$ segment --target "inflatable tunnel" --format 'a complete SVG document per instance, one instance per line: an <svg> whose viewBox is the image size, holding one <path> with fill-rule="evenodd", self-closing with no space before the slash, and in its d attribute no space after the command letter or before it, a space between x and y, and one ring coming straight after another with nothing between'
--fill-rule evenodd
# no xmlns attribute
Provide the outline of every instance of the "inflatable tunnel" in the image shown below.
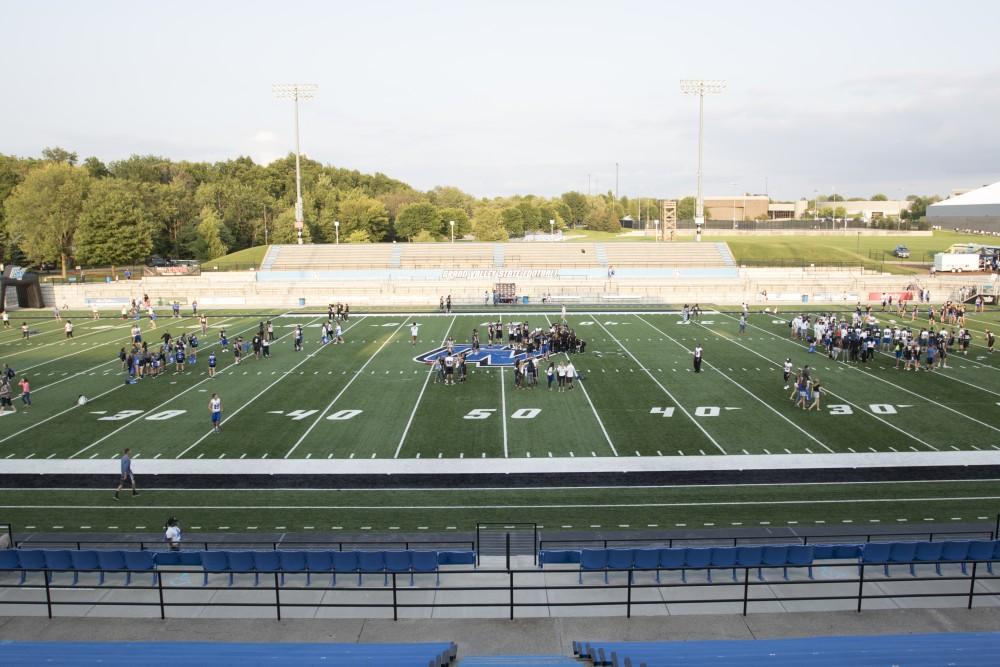
<svg viewBox="0 0 1000 667"><path fill-rule="evenodd" d="M4 270L0 279L0 311L6 310L7 287L15 287L17 296L17 305L22 308L44 308L42 293L37 273L29 271L21 266L8 265Z"/></svg>

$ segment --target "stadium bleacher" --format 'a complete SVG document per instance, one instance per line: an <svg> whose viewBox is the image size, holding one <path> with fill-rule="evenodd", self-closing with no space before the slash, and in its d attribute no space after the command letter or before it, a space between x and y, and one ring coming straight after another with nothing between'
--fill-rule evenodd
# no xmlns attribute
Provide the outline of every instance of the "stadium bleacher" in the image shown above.
<svg viewBox="0 0 1000 667"><path fill-rule="evenodd" d="M221 667L231 665L291 664L300 665L324 664L341 666L376 665L383 667L444 667L455 661L457 646L451 642L362 644L354 643L238 643L216 642L37 642L3 641L0 645L5 666L31 666L43 664L100 664L106 666L209 664Z"/></svg>
<svg viewBox="0 0 1000 667"><path fill-rule="evenodd" d="M838 667L849 664L853 667L862 667L906 664L911 667L935 667L939 665L981 665L994 664L1000 644L1000 633L956 633L950 634L897 635L706 641L617 642L584 641L574 642L574 653L594 665L612 665L616 667L655 667L671 665L799 667Z"/></svg>

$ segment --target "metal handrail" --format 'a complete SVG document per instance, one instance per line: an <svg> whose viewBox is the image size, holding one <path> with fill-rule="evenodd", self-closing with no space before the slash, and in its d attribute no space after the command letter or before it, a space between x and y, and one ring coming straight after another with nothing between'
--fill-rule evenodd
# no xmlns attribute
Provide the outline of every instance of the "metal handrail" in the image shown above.
<svg viewBox="0 0 1000 667"><path fill-rule="evenodd" d="M186 551L210 551L213 545L216 550L249 549L258 549L269 548L273 550L290 549L324 549L344 551L344 546L353 547L363 547L398 548L409 551L413 546L442 545L449 545L474 551L474 540L388 540L384 541L344 540L335 541L317 540L240 540L228 541L204 540L193 541L185 540L182 545ZM74 545L75 550L89 549L93 545L138 545L139 550L163 550L169 547L163 539L153 540L121 540L109 539L83 540L29 539L10 542L16 548L27 548L60 545Z"/></svg>
<svg viewBox="0 0 1000 667"><path fill-rule="evenodd" d="M26 569L25 573L43 573L45 600L12 599L5 594L4 605L46 605L48 617L52 619L54 606L120 606L159 607L161 619L167 618L166 609L176 607L273 607L280 621L282 608L376 608L393 610L393 619L398 620L399 609L507 607L513 620L516 608L594 606L626 607L626 616L630 618L633 606L655 604L701 604L742 603L743 615L747 615L749 604L754 602L856 600L856 611L862 612L864 600L924 598L965 598L970 610L976 597L999 595L986 587L976 591L976 582L1000 580L1000 575L981 575L978 565L996 560L941 561L941 563L971 565L970 574L876 579L865 579L865 567L884 567L881 563L863 563L823 564L827 567L848 568L855 576L820 579L795 580L750 578L751 570L781 570L786 566L711 566L692 568L641 568L590 570L593 574L627 573L625 583L581 584L514 584L518 575L539 575L538 569L467 569L442 571L441 575L506 575L507 585L444 586L422 587L400 586L397 578L400 573L389 573L392 587L338 586L289 586L281 583L280 572L272 572L269 586L238 585L230 586L164 585L163 575L203 575L204 570L187 568L156 571L156 582L148 585L104 584L84 589L50 582L50 575L61 573L125 574L129 570L96 570ZM728 587L741 586L743 592L739 597L670 599L634 600L632 590L653 588L664 590L691 588L697 590L719 586ZM642 572L686 572L700 570L742 571L742 577L729 581L716 581L635 583L634 574ZM216 603L214 594L208 601L169 601L165 595L177 591L273 591L273 601ZM865 593L865 583L883 582L906 583L953 581L969 582L968 589L955 592L897 593ZM549 595L543 602L517 601L515 593L523 591L564 591L625 590L625 598L576 601L552 601ZM769 587L842 584L858 584L857 594L795 595L788 597L769 595L755 597L751 592L756 585ZM437 594L422 602L400 602L399 595L411 592L425 592L430 590L440 592L508 592L506 604L488 600L473 602L442 602ZM158 591L157 601L130 601L118 596L113 599L81 599L80 593L90 590ZM329 602L327 592L372 594L381 592L389 596L385 602ZM281 596L282 591L323 593L321 602L284 602ZM0 589L38 590L38 585L0 583ZM74 591L73 599L63 600L53 599L53 592ZM912 561L914 565L933 565L936 561ZM889 565L908 566L911 561L899 561ZM386 574L384 570L360 572L364 574ZM151 571L132 571L133 575L151 574ZM571 573L577 570L564 569L560 572ZM235 574L254 574L252 570Z"/></svg>

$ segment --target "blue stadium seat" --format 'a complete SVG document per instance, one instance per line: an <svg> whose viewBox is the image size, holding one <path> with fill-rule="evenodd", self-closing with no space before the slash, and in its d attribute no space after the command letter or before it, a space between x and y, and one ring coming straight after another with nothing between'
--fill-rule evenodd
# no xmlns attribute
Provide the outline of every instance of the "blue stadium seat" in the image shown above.
<svg viewBox="0 0 1000 667"><path fill-rule="evenodd" d="M545 564L580 564L580 550L540 550L539 555L539 564L542 569Z"/></svg>
<svg viewBox="0 0 1000 667"><path fill-rule="evenodd" d="M199 554L204 574L203 586L207 586L210 573L229 573L229 586L233 586L233 573L229 566L229 552L221 551L201 551Z"/></svg>
<svg viewBox="0 0 1000 667"><path fill-rule="evenodd" d="M130 584L133 572L148 572L152 573L152 585L156 584L158 580L158 575L155 569L155 556L153 552L147 551L124 551L124 556L126 571L126 585Z"/></svg>
<svg viewBox="0 0 1000 667"><path fill-rule="evenodd" d="M281 585L284 586L286 574L301 573L306 573L308 578L306 552L302 551L288 551L282 550L278 551L280 564L281 576Z"/></svg>
<svg viewBox="0 0 1000 667"><path fill-rule="evenodd" d="M631 569L634 564L634 554L632 549L627 549L616 548L607 550L608 556L608 561L607 566L608 570L628 570L628 576L630 581L632 576ZM607 570L605 573L605 580L607 583Z"/></svg>
<svg viewBox="0 0 1000 667"><path fill-rule="evenodd" d="M682 581L686 582L686 570L684 570L685 552L685 548L665 548L659 550L660 558L660 568L668 570L680 570L682 577Z"/></svg>
<svg viewBox="0 0 1000 667"><path fill-rule="evenodd" d="M359 585L362 583L364 574L371 573L383 573L384 577L384 586L388 584L388 578L385 561L385 551L359 551L358 556Z"/></svg>
<svg viewBox="0 0 1000 667"><path fill-rule="evenodd" d="M343 573L358 573L358 585L362 584L362 575L359 570L358 553L353 551L344 552L340 551L332 553L333 585L336 585L336 575Z"/></svg>
<svg viewBox="0 0 1000 667"><path fill-rule="evenodd" d="M607 574L606 570L608 563L608 551L603 549L583 549L581 554L579 581L582 585L582 575L585 570L600 570L604 571L605 577L605 582L607 582Z"/></svg>
<svg viewBox="0 0 1000 667"><path fill-rule="evenodd" d="M467 551L438 551L438 565L476 565L475 551L469 550Z"/></svg>
<svg viewBox="0 0 1000 667"><path fill-rule="evenodd" d="M126 570L124 551L118 550L113 550L109 551L97 551L100 572L99 585L104 583L106 575L110 572L120 572Z"/></svg>
<svg viewBox="0 0 1000 667"><path fill-rule="evenodd" d="M889 574L889 566L893 563L905 563L910 565L912 574L912 562L915 558L917 546L916 542L898 542L891 544L887 563L885 565L885 570L887 577Z"/></svg>
<svg viewBox="0 0 1000 667"><path fill-rule="evenodd" d="M916 576L915 568L917 563L923 562L934 563L938 575L941 575L940 564L943 548L943 542L917 542L913 558L914 563L911 563L910 570L912 576Z"/></svg>
<svg viewBox="0 0 1000 667"><path fill-rule="evenodd" d="M100 569L100 563L97 551L87 550L74 550L70 552L70 558L73 569L73 586L78 583L80 571L96 571ZM101 579L101 583L103 583L103 573L100 573Z"/></svg>
<svg viewBox="0 0 1000 667"><path fill-rule="evenodd" d="M18 555L20 565L25 570L37 570L41 571L45 570L45 553L41 550L19 550ZM22 576L21 583L23 584L25 580L26 572L22 572ZM42 575L48 580L47 572Z"/></svg>
<svg viewBox="0 0 1000 667"><path fill-rule="evenodd" d="M11 571L20 570L21 574L20 583L23 584L25 579L26 573L21 567L18 550L14 549L0 549L0 571Z"/></svg>
<svg viewBox="0 0 1000 667"><path fill-rule="evenodd" d="M761 565L765 567L780 567L785 568L788 559L787 556L788 545L769 545L763 547ZM758 578L762 580L762 567L758 567ZM787 580L787 569L785 569L785 577Z"/></svg>
<svg viewBox="0 0 1000 667"><path fill-rule="evenodd" d="M710 562L713 567L728 568L732 568L732 579L736 581L736 567L738 560L738 548L734 547L716 547L711 549L711 558ZM708 572L708 580L711 581L712 575L711 568Z"/></svg>
<svg viewBox="0 0 1000 667"><path fill-rule="evenodd" d="M44 550L45 567L49 570L48 575L50 583L54 578L56 571L64 571L68 572L73 569L73 565L70 553L70 550Z"/></svg>
<svg viewBox="0 0 1000 667"><path fill-rule="evenodd" d="M970 541L945 541L942 553L942 561L964 561L968 556ZM966 566L964 562L961 565L962 573L966 574Z"/></svg>
<svg viewBox="0 0 1000 667"><path fill-rule="evenodd" d="M228 560L230 575L230 584L231 586L236 574L245 573L253 573L255 570L252 551L230 551L226 552Z"/></svg>
<svg viewBox="0 0 1000 667"><path fill-rule="evenodd" d="M435 573L435 586L440 585L440 576L438 560L438 553L431 551L413 551L411 554L411 569L410 584L414 586L414 573Z"/></svg>
<svg viewBox="0 0 1000 667"><path fill-rule="evenodd" d="M314 573L327 573L331 574L331 586L335 584L335 580L333 556L333 552L325 551L306 551L305 554L307 573L306 571L306 586L311 585L311 575Z"/></svg>
<svg viewBox="0 0 1000 667"><path fill-rule="evenodd" d="M867 543L863 545L860 558L861 564L880 564L884 565L885 576L889 576L888 565L891 549L891 543Z"/></svg>
<svg viewBox="0 0 1000 667"><path fill-rule="evenodd" d="M641 548L633 550L633 555L634 567L638 570L655 570L655 579L659 584L660 580L659 564L660 554L660 550L656 548Z"/></svg>
<svg viewBox="0 0 1000 667"><path fill-rule="evenodd" d="M763 561L763 546L751 546L749 547L737 547L737 565L744 567L759 567Z"/></svg>
<svg viewBox="0 0 1000 667"><path fill-rule="evenodd" d="M278 573L281 569L279 552L272 550L258 550L250 552L253 560L253 569L255 578L254 583L255 586L259 585L260 574L265 573Z"/></svg>
<svg viewBox="0 0 1000 667"><path fill-rule="evenodd" d="M995 547L995 542L991 541L970 541L967 557L971 561L985 562L989 573L992 574L992 563L990 562L993 556L993 552Z"/></svg>
<svg viewBox="0 0 1000 667"><path fill-rule="evenodd" d="M786 562L786 566L784 569L784 578L788 580L788 567L806 567L809 579L813 579L814 546L810 545L791 545L787 547Z"/></svg>
<svg viewBox="0 0 1000 667"><path fill-rule="evenodd" d="M385 551L385 568L387 573L409 573L411 576L411 586L412 584L412 552L408 551Z"/></svg>
<svg viewBox="0 0 1000 667"><path fill-rule="evenodd" d="M710 566L712 549L710 548L685 548L684 563L685 568L692 569L706 569ZM712 576L709 570L708 577Z"/></svg>

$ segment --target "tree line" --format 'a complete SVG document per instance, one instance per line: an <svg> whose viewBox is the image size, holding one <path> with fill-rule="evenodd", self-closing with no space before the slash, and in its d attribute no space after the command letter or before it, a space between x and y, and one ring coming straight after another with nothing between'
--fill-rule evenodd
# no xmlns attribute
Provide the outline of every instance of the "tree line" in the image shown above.
<svg viewBox="0 0 1000 667"><path fill-rule="evenodd" d="M259 244L294 242L295 162L293 154L262 167L246 156L214 163L179 161L152 155L134 155L126 159L106 163L93 156L80 161L76 153L56 147L43 149L40 159L0 154L0 254L6 261L59 264L64 274L74 265L113 266L141 262L152 254L205 260ZM338 232L341 243L448 240L453 228L457 239L469 235L484 241L501 240L578 225L597 230L618 231L623 215L657 217L658 200L616 198L610 193L592 196L572 191L551 199L532 195L478 199L454 187L437 187L425 193L381 173L369 174L322 164L306 158L301 161L305 239L310 242L334 242Z"/></svg>

